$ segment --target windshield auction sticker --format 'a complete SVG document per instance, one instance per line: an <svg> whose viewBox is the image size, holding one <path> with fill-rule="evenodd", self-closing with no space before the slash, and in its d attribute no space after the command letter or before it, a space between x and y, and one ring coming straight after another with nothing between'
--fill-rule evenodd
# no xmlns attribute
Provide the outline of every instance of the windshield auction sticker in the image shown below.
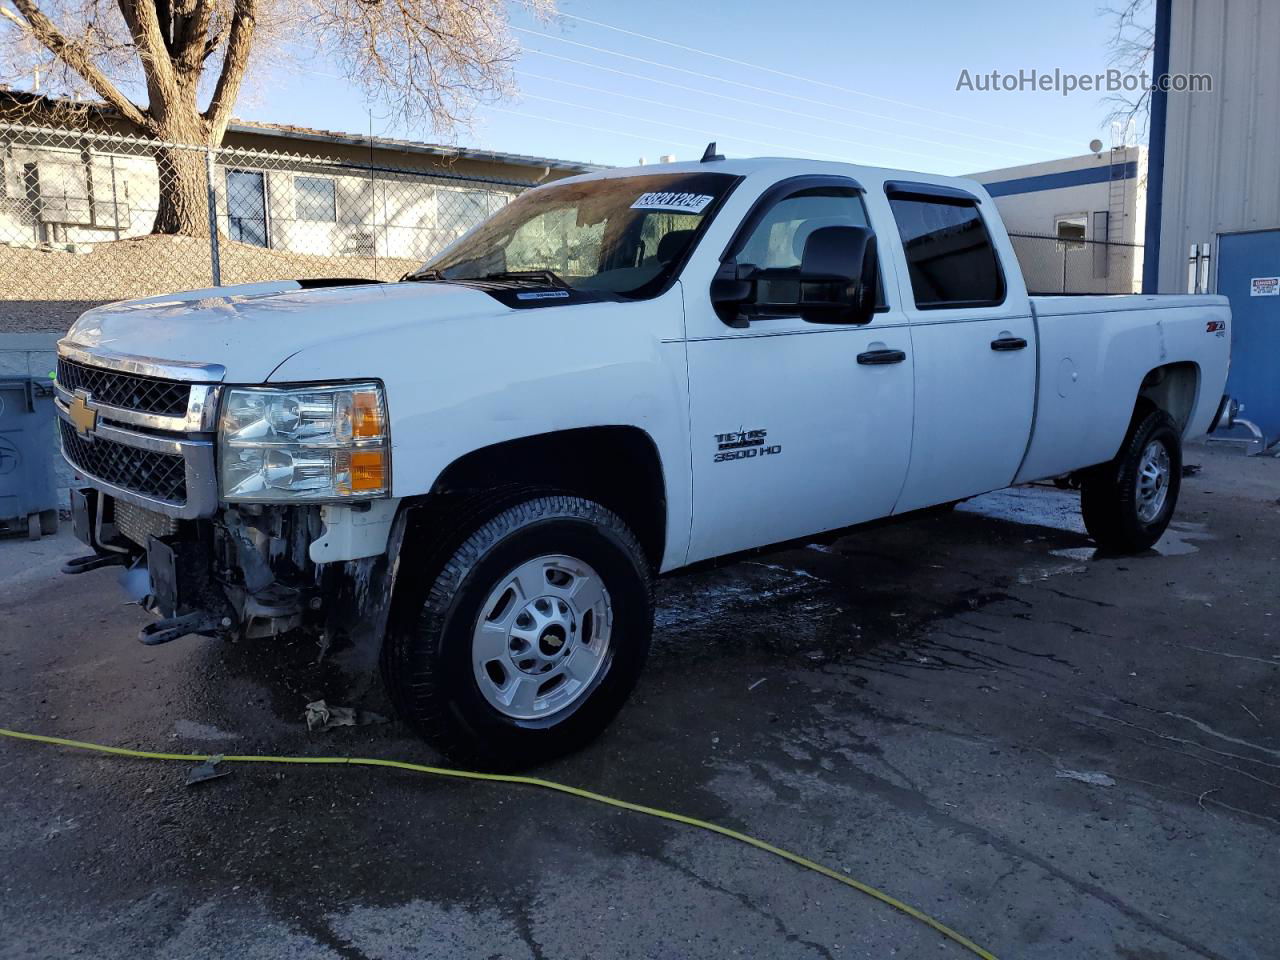
<svg viewBox="0 0 1280 960"><path fill-rule="evenodd" d="M688 213L700 213L715 199L711 195L683 192L651 192L643 194L631 205L631 209L666 211Z"/></svg>

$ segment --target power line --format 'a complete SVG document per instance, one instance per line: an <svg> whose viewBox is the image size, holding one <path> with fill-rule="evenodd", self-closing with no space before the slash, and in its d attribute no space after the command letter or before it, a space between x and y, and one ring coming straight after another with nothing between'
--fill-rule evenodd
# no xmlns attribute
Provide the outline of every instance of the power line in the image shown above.
<svg viewBox="0 0 1280 960"><path fill-rule="evenodd" d="M818 79L791 73L759 64L741 60L585 17L560 11L558 17L584 23L688 52L790 79L825 87L839 92L918 110L1003 130L1014 130L1006 125L976 119L926 106L866 92ZM1042 139L1065 143L1066 139L1033 133L1032 135Z"/></svg>
<svg viewBox="0 0 1280 960"><path fill-rule="evenodd" d="M721 120L765 127L809 138L817 138L866 148L872 145L862 141L799 130L786 130L768 122L728 116L691 107L610 90L609 96L615 96L661 107L695 113ZM695 88L604 67L598 68L636 79L648 80L691 92L709 95L754 107L761 106L750 100L702 91ZM898 138L973 153L984 157L1001 156L990 149L970 147L904 134L893 134ZM798 117L881 134L873 128L841 121L834 121L820 115L770 107L774 110ZM599 88L556 77L538 74L520 67L518 71L525 76L600 93ZM906 150L876 142L877 147L900 154L936 161L937 154ZM589 66L594 65L528 48L524 51Z"/></svg>
<svg viewBox="0 0 1280 960"><path fill-rule="evenodd" d="M523 93L522 97L578 109L584 109L635 122L647 123L695 133L704 133L701 128L690 127L665 121L623 113L600 107L533 94ZM792 148L788 145L739 136L735 136L730 140L745 143L751 143L785 151ZM844 163L852 163L846 156L815 151L809 151L810 155Z"/></svg>
<svg viewBox="0 0 1280 960"><path fill-rule="evenodd" d="M895 132L887 133L876 129L852 122L799 111L791 108L776 106L741 97L704 90L684 84L593 63L531 47L522 47L522 54L531 54L628 78L747 106L757 110L763 109L800 118L818 121L825 124L872 132L882 138L911 136ZM989 149L985 156L998 157L1007 161L1007 154ZM954 149L957 145L940 141L924 140L928 143ZM1022 145L1022 150L1041 150L1047 153L1053 153L1045 148ZM936 160L937 154L929 154L927 159Z"/></svg>
<svg viewBox="0 0 1280 960"><path fill-rule="evenodd" d="M503 113L525 119L571 126L617 136L628 137L650 143L671 146L687 147L693 150L702 150L702 145L669 140L664 137L651 137L626 131L612 130L594 125L551 117L532 114L525 111L493 106L488 106L487 111Z"/></svg>
<svg viewBox="0 0 1280 960"><path fill-rule="evenodd" d="M818 106L902 124L936 130L936 125L873 113L842 105L787 93L756 85L713 75L616 51L552 34L513 25L509 29L519 32L590 50L598 53L642 63L663 70L670 70L713 82L729 84L756 92ZM1059 153L1044 147L1031 147L1024 142L1017 142L976 134L946 130L947 135L963 136L1023 149L1034 149L1053 154Z"/></svg>

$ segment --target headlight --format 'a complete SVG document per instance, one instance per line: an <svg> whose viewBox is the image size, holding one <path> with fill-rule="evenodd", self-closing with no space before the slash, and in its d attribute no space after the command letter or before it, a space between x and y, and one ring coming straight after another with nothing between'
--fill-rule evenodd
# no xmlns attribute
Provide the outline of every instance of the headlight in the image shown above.
<svg viewBox="0 0 1280 960"><path fill-rule="evenodd" d="M342 385L289 388L229 388L224 395L219 427L219 488L223 500L242 502L316 501L385 496L389 491L389 444L383 388L374 382Z"/></svg>

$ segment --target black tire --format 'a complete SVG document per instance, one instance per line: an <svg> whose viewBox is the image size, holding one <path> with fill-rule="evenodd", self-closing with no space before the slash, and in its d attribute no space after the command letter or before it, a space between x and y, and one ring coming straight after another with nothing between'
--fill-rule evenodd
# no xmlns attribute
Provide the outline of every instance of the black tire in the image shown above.
<svg viewBox="0 0 1280 960"><path fill-rule="evenodd" d="M1091 470L1083 477L1081 487L1081 509L1086 529L1101 549L1109 553L1130 554L1147 550L1157 542L1168 526L1176 506L1182 478L1181 438L1172 419L1162 411L1145 406L1136 413L1120 451L1112 461ZM1144 520L1139 511L1139 471L1145 452L1153 442L1164 447L1169 463L1164 503L1155 516Z"/></svg>
<svg viewBox="0 0 1280 960"><path fill-rule="evenodd" d="M529 766L577 749L598 735L610 722L631 693L647 656L653 625L652 585L649 564L636 538L618 516L597 503L565 494L525 494L526 499L501 505L492 516L475 520L471 529L461 531L454 548L427 552L441 559L425 568L403 570L397 590L409 591L400 609L410 614L391 626L383 656L384 675L396 709L422 736L454 760L491 769L511 769ZM525 562L547 554L561 554L580 559L597 571L610 597L613 620L608 652L599 670L575 701L550 716L517 720L497 710L481 693L472 665L472 633L487 597L503 577Z"/></svg>

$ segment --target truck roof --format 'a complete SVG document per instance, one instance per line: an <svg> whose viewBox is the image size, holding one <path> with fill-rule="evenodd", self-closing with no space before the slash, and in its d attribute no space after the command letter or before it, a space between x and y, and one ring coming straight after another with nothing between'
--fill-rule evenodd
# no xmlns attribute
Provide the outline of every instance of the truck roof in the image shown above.
<svg viewBox="0 0 1280 960"><path fill-rule="evenodd" d="M864 186L877 185L889 180L904 180L960 187L980 197L987 197L982 184L970 179L901 169L882 168L855 164L799 158L771 157L754 157L707 161L687 161L608 169L555 181L560 184L593 179L680 173L719 172L745 177L763 175L778 179L807 174L826 174L850 177Z"/></svg>

